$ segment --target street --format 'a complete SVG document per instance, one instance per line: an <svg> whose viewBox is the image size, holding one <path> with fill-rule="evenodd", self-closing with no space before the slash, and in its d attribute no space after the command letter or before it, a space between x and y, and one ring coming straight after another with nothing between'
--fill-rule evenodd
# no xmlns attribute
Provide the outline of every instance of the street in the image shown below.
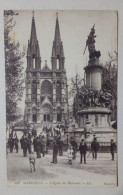
<svg viewBox="0 0 123 195"><path fill-rule="evenodd" d="M87 164L79 164L79 153L77 154L77 158L73 161L72 166L68 164L67 154L64 152L63 156L58 156L58 162L57 164L53 164L51 163L52 159L52 151L48 151L50 152L44 157L41 157L41 159L36 159L36 171L31 173L30 170L30 166L28 157L23 157L23 154L21 149L20 148L19 153L15 153L15 151L12 153L8 153L7 158L7 165L8 185L11 186L15 185L24 186L30 185L33 186L56 186L56 185L65 187L66 186L71 186L93 187L97 186L108 187L116 186L117 184L116 178L117 166L116 160L115 161L111 161L111 157L110 153L99 153L98 156L97 160L93 160L92 158L92 154L91 153L87 159ZM116 155L115 154L115 159L116 159ZM88 157L88 152L87 155Z"/></svg>

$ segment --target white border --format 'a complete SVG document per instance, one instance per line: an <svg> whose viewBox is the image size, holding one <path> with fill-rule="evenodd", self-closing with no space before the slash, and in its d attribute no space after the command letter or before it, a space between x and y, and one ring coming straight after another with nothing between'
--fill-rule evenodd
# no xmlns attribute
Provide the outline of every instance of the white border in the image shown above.
<svg viewBox="0 0 123 195"><path fill-rule="evenodd" d="M1 74L0 79L0 136L0 195L14 195L27 194L31 195L36 194L36 195L41 194L69 194L71 195L77 193L77 195L81 194L92 195L109 195L107 194L116 195L122 195L123 193L123 149L122 151L123 145L123 128L122 130L123 124L122 114L123 106L123 92L122 88L123 82L123 63L122 65L123 59L123 0L0 0L0 71ZM57 10L118 10L118 19L119 17L118 26L118 52L119 56L118 60L119 62L118 66L119 68L118 73L119 71L118 80L118 152L119 160L118 158L119 163L118 172L118 187L114 188L75 188L37 188L25 187L27 188L19 187L21 188L13 187L7 187L6 174L6 159L5 144L6 140L5 135L6 128L5 127L5 84L4 61L4 49L3 16L3 10L8 9L20 10L24 9L26 10L30 9Z"/></svg>

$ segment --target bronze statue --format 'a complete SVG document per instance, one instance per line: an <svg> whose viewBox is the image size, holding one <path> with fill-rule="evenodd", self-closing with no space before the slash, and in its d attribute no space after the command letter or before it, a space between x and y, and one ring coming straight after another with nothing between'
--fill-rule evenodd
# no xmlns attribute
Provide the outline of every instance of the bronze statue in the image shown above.
<svg viewBox="0 0 123 195"><path fill-rule="evenodd" d="M99 58L101 55L100 51L96 51L95 46L95 37L96 39L95 31L95 24L91 29L91 31L86 42L86 46L83 54L83 56L85 52L88 45L89 57L90 59L95 58Z"/></svg>

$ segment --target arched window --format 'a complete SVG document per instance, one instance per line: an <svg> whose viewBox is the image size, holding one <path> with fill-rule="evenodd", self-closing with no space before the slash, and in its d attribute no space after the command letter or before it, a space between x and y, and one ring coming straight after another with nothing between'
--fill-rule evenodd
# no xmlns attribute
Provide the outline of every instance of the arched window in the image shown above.
<svg viewBox="0 0 123 195"><path fill-rule="evenodd" d="M62 91L61 82L59 81L57 81L56 86L56 101L62 102L61 101L62 95Z"/></svg>
<svg viewBox="0 0 123 195"><path fill-rule="evenodd" d="M58 71L60 68L60 58L58 54L57 56L56 63L56 67Z"/></svg>
<svg viewBox="0 0 123 195"><path fill-rule="evenodd" d="M62 118L61 108L59 106L57 109L57 121L60 122L61 122Z"/></svg>
<svg viewBox="0 0 123 195"><path fill-rule="evenodd" d="M32 83L32 101L36 102L37 100L37 84L35 80L33 80Z"/></svg>
<svg viewBox="0 0 123 195"><path fill-rule="evenodd" d="M37 122L37 108L34 107L32 110L32 120L33 122Z"/></svg>
<svg viewBox="0 0 123 195"><path fill-rule="evenodd" d="M44 80L41 86L41 99L42 101L43 97L47 96L52 103L52 99L53 91L51 82L47 80Z"/></svg>
<svg viewBox="0 0 123 195"><path fill-rule="evenodd" d="M34 54L32 57L33 67L33 69L36 69L36 59Z"/></svg>

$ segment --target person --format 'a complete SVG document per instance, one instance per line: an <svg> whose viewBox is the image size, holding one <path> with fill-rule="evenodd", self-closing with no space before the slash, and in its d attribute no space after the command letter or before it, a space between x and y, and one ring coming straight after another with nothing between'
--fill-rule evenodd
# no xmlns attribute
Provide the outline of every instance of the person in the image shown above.
<svg viewBox="0 0 123 195"><path fill-rule="evenodd" d="M82 159L84 156L84 162L86 165L86 156L87 146L83 138L80 143L79 149L80 153L80 164L82 164Z"/></svg>
<svg viewBox="0 0 123 195"><path fill-rule="evenodd" d="M56 164L57 162L57 161L58 147L56 141L54 141L53 146L53 160L54 161L50 162Z"/></svg>
<svg viewBox="0 0 123 195"><path fill-rule="evenodd" d="M18 143L19 141L17 135L15 139L14 138L14 143L16 151L17 154L18 152Z"/></svg>
<svg viewBox="0 0 123 195"><path fill-rule="evenodd" d="M76 159L76 156L77 144L73 137L72 136L70 144L72 145L73 151L73 159Z"/></svg>
<svg viewBox="0 0 123 195"><path fill-rule="evenodd" d="M59 151L59 155L62 156L63 154L63 142L60 138L58 147Z"/></svg>
<svg viewBox="0 0 123 195"><path fill-rule="evenodd" d="M35 151L32 151L30 155L29 153L29 160L31 172L34 171L36 171L35 167L36 161L36 156Z"/></svg>
<svg viewBox="0 0 123 195"><path fill-rule="evenodd" d="M32 143L31 138L28 134L27 141L27 149L29 153L30 155L31 153L31 145Z"/></svg>
<svg viewBox="0 0 123 195"><path fill-rule="evenodd" d="M116 144L115 144L113 139L111 139L111 144L110 149L112 157L111 161L112 159L114 162L114 152L116 148Z"/></svg>
<svg viewBox="0 0 123 195"><path fill-rule="evenodd" d="M23 135L20 140L21 148L22 150L23 148L23 143L24 135Z"/></svg>
<svg viewBox="0 0 123 195"><path fill-rule="evenodd" d="M46 151L46 139L43 135L42 137L41 142L41 148L43 156L44 158Z"/></svg>
<svg viewBox="0 0 123 195"><path fill-rule="evenodd" d="M37 139L37 135L35 133L34 137L33 142L34 151L36 152L36 145Z"/></svg>
<svg viewBox="0 0 123 195"><path fill-rule="evenodd" d="M36 144L36 148L37 158L41 158L41 143L39 137L37 137Z"/></svg>
<svg viewBox="0 0 123 195"><path fill-rule="evenodd" d="M14 145L14 140L12 136L11 136L8 141L8 144L10 148L10 153L14 152L13 151Z"/></svg>
<svg viewBox="0 0 123 195"><path fill-rule="evenodd" d="M25 158L27 155L27 146L28 138L27 137L23 137L22 147L23 149L23 154Z"/></svg>
<svg viewBox="0 0 123 195"><path fill-rule="evenodd" d="M94 139L91 144L91 147L93 158L94 159L96 160L97 158L97 152L99 148L100 147L98 141L97 143L97 138L94 138Z"/></svg>
<svg viewBox="0 0 123 195"><path fill-rule="evenodd" d="M74 152L71 144L70 143L68 150L67 149L68 159L68 164L72 165L70 164L72 164L73 152Z"/></svg>

